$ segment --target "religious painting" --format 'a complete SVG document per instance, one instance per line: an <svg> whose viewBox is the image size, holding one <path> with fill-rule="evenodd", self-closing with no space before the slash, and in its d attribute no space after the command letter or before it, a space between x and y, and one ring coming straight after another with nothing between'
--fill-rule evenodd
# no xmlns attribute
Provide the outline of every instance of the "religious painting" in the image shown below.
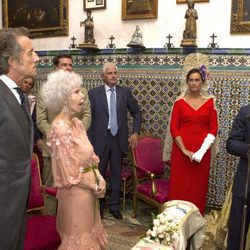
<svg viewBox="0 0 250 250"><path fill-rule="evenodd" d="M187 0L176 0L176 3L179 4L183 3L187 3ZM194 0L194 3L203 2L209 2L209 0Z"/></svg>
<svg viewBox="0 0 250 250"><path fill-rule="evenodd" d="M84 0L84 8L85 12L87 10L102 9L106 9L106 0Z"/></svg>
<svg viewBox="0 0 250 250"><path fill-rule="evenodd" d="M104 4L103 0L96 0L96 5L103 5Z"/></svg>
<svg viewBox="0 0 250 250"><path fill-rule="evenodd" d="M230 28L231 34L239 34L250 33L250 7L249 0L232 0L231 19L231 30Z"/></svg>
<svg viewBox="0 0 250 250"><path fill-rule="evenodd" d="M14 27L26 27L30 32L32 38L54 37L59 36L68 36L68 0L45 0L41 1L37 0L2 0L3 10L3 25L5 28Z"/></svg>
<svg viewBox="0 0 250 250"><path fill-rule="evenodd" d="M148 19L157 18L158 12L158 0L122 0L122 20L142 19Z"/></svg>

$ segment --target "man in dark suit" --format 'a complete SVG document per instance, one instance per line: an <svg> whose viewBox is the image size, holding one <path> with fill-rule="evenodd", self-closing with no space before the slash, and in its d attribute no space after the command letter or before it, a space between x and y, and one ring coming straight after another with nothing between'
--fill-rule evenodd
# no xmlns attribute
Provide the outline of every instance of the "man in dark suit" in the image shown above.
<svg viewBox="0 0 250 250"><path fill-rule="evenodd" d="M231 209L230 214L229 221L228 250L236 250L240 249L240 240L241 234L242 218L244 203L244 198L246 182L248 162L248 156L250 137L250 105L240 108L239 112L234 121L231 133L227 141L226 148L229 153L236 156L240 156L240 159L234 179L233 188L232 192L233 192ZM250 188L248 188L247 210L245 234L244 245L246 242L246 236L249 225L250 217Z"/></svg>
<svg viewBox="0 0 250 250"><path fill-rule="evenodd" d="M42 134L38 128L37 129L36 120L36 96L31 93L33 92L31 92L34 85L34 78L25 78L22 84L21 90L27 95L29 101L30 113L32 118L34 133L34 152L38 150L40 151L42 146L43 141L42 138ZM40 166L41 168L41 163ZM39 153L40 155L40 152Z"/></svg>
<svg viewBox="0 0 250 250"><path fill-rule="evenodd" d="M110 168L110 186L111 190L109 202L109 209L114 218L118 219L122 219L122 215L119 210L120 204L120 196L121 174L123 153L128 150L128 143L132 148L136 145L138 138L138 134L140 130L142 119L141 113L138 105L129 88L117 86L118 74L116 65L112 63L108 63L103 66L102 75L104 85L90 90L89 95L91 107L92 123L88 135L94 147L95 153L100 157L99 169L103 177L106 179L106 171L108 163ZM128 110L133 118L133 124L132 135L128 138L128 126L127 121ZM101 217L103 217L104 205L105 200L101 200L100 202Z"/></svg>
<svg viewBox="0 0 250 250"><path fill-rule="evenodd" d="M30 179L30 163L33 146L33 137L32 122L29 113L27 99L20 89L23 80L27 77L34 77L36 74L36 63L39 59L33 48L31 41L28 37L28 31L24 28L16 29L4 29L0 31L0 119L0 212L0 249L5 250L10 250L23 249L23 244L25 233L25 221L26 207L28 199Z"/></svg>

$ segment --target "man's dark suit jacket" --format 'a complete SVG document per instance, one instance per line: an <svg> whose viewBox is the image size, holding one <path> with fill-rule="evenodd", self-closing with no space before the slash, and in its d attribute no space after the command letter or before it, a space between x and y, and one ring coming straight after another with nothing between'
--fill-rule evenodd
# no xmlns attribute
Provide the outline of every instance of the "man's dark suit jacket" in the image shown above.
<svg viewBox="0 0 250 250"><path fill-rule="evenodd" d="M88 133L90 140L94 147L96 155L99 155L103 152L106 138L108 131L109 113L107 99L104 85L93 89L89 90L89 97L91 105L92 119L92 123ZM129 88L126 87L116 86L117 113L118 127L119 130L118 135L118 139L121 152L126 152L128 149L128 109L133 118L133 126L132 133L136 132L139 133L142 120L141 113L138 105Z"/></svg>
<svg viewBox="0 0 250 250"><path fill-rule="evenodd" d="M11 250L22 249L22 246L18 245L23 239L24 233L25 217L27 201L29 192L30 174L30 162L33 144L33 139L32 128L30 129L27 121L24 115L22 108L9 88L0 79L0 163L0 244L0 250Z"/></svg>
<svg viewBox="0 0 250 250"><path fill-rule="evenodd" d="M250 105L241 108L233 123L231 133L227 141L226 146L227 151L231 154L240 157L240 159L234 179L233 188L233 194L239 197L244 197L246 181L248 161L247 156L249 148L250 134ZM250 192L250 189L247 190Z"/></svg>

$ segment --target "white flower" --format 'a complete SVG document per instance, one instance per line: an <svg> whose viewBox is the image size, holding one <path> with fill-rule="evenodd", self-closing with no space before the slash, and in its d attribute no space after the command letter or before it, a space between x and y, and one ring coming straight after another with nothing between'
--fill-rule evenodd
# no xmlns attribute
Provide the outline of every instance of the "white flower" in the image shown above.
<svg viewBox="0 0 250 250"><path fill-rule="evenodd" d="M168 226L171 228L175 228L176 227L176 223L173 221L171 221Z"/></svg>
<svg viewBox="0 0 250 250"><path fill-rule="evenodd" d="M177 238L179 234L178 221L171 213L164 212L160 214L159 214L156 219L153 220L153 228L148 230L146 234L148 238L149 238L155 242L163 244L168 246L172 246Z"/></svg>
<svg viewBox="0 0 250 250"><path fill-rule="evenodd" d="M164 214L161 214L159 217L160 224L165 224L166 220L166 216L165 218Z"/></svg>
<svg viewBox="0 0 250 250"><path fill-rule="evenodd" d="M165 235L161 233L162 234L158 234L158 236L160 239L164 239Z"/></svg>
<svg viewBox="0 0 250 250"><path fill-rule="evenodd" d="M157 235L157 233L154 229L151 233L152 238L153 237L156 237Z"/></svg>
<svg viewBox="0 0 250 250"><path fill-rule="evenodd" d="M158 227L157 230L157 234L159 234L163 233L163 232L165 229L166 228L162 225Z"/></svg>
<svg viewBox="0 0 250 250"><path fill-rule="evenodd" d="M179 235L178 233L174 232L173 235L172 235L174 239L177 239Z"/></svg>
<svg viewBox="0 0 250 250"><path fill-rule="evenodd" d="M160 241L157 237L155 240L156 243L160 243Z"/></svg>
<svg viewBox="0 0 250 250"><path fill-rule="evenodd" d="M169 243L171 240L171 238L169 234L167 237L166 235L166 239Z"/></svg>
<svg viewBox="0 0 250 250"><path fill-rule="evenodd" d="M160 226L160 222L159 219L154 219L153 221L153 225L156 226Z"/></svg>
<svg viewBox="0 0 250 250"><path fill-rule="evenodd" d="M153 230L149 229L146 234L147 236L151 236L152 232L152 231Z"/></svg>

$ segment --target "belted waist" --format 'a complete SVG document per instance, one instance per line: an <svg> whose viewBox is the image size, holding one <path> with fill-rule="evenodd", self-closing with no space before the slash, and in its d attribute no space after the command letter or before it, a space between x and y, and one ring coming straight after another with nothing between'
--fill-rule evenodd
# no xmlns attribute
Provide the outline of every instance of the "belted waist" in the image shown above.
<svg viewBox="0 0 250 250"><path fill-rule="evenodd" d="M91 164L93 165L88 166L84 168L83 167L82 173L86 173L92 170L97 169L97 165L95 164Z"/></svg>

